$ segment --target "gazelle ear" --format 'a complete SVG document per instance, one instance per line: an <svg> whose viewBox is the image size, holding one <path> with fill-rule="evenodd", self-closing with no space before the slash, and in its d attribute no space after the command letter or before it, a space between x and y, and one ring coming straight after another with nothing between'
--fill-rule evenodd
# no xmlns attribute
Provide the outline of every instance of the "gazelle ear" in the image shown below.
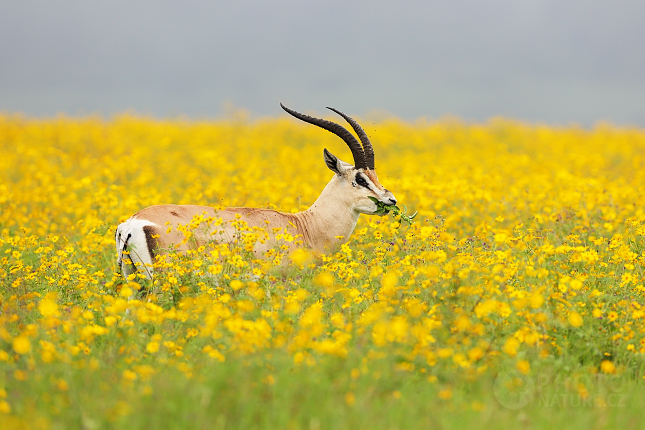
<svg viewBox="0 0 645 430"><path fill-rule="evenodd" d="M324 157L327 167L338 175L342 175L342 169L340 160L325 148L324 151Z"/></svg>

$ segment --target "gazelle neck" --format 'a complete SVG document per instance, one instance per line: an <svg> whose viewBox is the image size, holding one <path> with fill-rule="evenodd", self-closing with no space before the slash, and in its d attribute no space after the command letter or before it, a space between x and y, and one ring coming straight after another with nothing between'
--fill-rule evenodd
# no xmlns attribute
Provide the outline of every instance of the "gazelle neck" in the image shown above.
<svg viewBox="0 0 645 430"><path fill-rule="evenodd" d="M331 181L327 184L320 195L310 208L294 215L303 223L303 235L311 248L321 251L336 243L344 243L348 241L357 223L360 213L353 208L353 201L343 190L343 186L350 186L334 175Z"/></svg>

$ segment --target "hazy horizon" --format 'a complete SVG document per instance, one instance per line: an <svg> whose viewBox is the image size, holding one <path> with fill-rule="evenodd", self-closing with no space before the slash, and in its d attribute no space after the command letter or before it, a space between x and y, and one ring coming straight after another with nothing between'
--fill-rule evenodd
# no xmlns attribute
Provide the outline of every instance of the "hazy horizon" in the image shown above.
<svg viewBox="0 0 645 430"><path fill-rule="evenodd" d="M229 3L201 1L176 3L141 0L92 3L72 0L19 2L0 1L0 111L21 112L29 116L97 114L107 117L129 110L157 117L213 118L225 116L230 106L249 111L253 118L285 115L278 102L303 112L331 116L325 107L329 105L360 118L380 112L408 120L456 116L468 121L484 121L497 115L524 121L563 125L574 123L586 126L605 120L620 125L645 125L645 2L535 1L450 2L396 1L303 3L290 0L267 2L252 0Z"/></svg>

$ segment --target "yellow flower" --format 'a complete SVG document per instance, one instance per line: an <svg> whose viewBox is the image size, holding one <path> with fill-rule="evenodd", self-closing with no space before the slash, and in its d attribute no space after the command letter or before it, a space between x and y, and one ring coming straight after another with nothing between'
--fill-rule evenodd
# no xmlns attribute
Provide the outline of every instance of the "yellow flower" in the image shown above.
<svg viewBox="0 0 645 430"><path fill-rule="evenodd" d="M30 352L31 350L31 344L29 338L27 338L27 337L22 335L15 338L12 343L13 348L16 353L21 354L26 354Z"/></svg>
<svg viewBox="0 0 645 430"><path fill-rule="evenodd" d="M374 265L376 266L372 266L370 270L370 278L376 278L380 276L383 272L383 267L382 267L379 265Z"/></svg>
<svg viewBox="0 0 645 430"><path fill-rule="evenodd" d="M235 279L230 282L230 287L235 291L237 291L243 288L244 284L239 280Z"/></svg>
<svg viewBox="0 0 645 430"><path fill-rule="evenodd" d="M468 330L471 326L471 323L469 319L466 315L463 314L454 320L453 325L456 329L460 331L464 331Z"/></svg>
<svg viewBox="0 0 645 430"><path fill-rule="evenodd" d="M285 313L290 315L294 315L298 314L301 308L301 305L297 302L293 301L295 302L290 302L285 305L284 310Z"/></svg>
<svg viewBox="0 0 645 430"><path fill-rule="evenodd" d="M334 275L328 272L319 272L314 279L315 284L325 288L330 287L334 284L335 280L334 279Z"/></svg>
<svg viewBox="0 0 645 430"><path fill-rule="evenodd" d="M386 290L390 290L394 288L398 285L398 277L396 273L388 273L383 276L381 284L382 284L382 289Z"/></svg>
<svg viewBox="0 0 645 430"><path fill-rule="evenodd" d="M530 370L530 364L528 361L524 360L519 360L516 364L516 368L523 374L528 374Z"/></svg>
<svg viewBox="0 0 645 430"><path fill-rule="evenodd" d="M602 372L608 374L613 374L617 371L616 370L615 366L612 361L607 360L603 360L600 367Z"/></svg>
<svg viewBox="0 0 645 430"><path fill-rule="evenodd" d="M146 351L150 353L155 353L159 351L160 345L159 343L155 341L152 341L148 343L146 347Z"/></svg>
<svg viewBox="0 0 645 430"><path fill-rule="evenodd" d="M315 276L313 280L314 284L323 288L324 288L325 292L330 295L334 293L333 288L335 284L335 278L331 273L327 272L320 272Z"/></svg>
<svg viewBox="0 0 645 430"><path fill-rule="evenodd" d="M449 389L445 389L440 391L439 391L438 395L441 399L448 400L451 398L452 398L452 391Z"/></svg>
<svg viewBox="0 0 645 430"><path fill-rule="evenodd" d="M353 380L357 380L360 376L360 370L359 370L355 368L351 370L351 379Z"/></svg>
<svg viewBox="0 0 645 430"><path fill-rule="evenodd" d="M138 378L137 373L131 370L127 369L125 370L124 370L122 376L123 374L124 379L131 381L133 381L137 379Z"/></svg>
<svg viewBox="0 0 645 430"><path fill-rule="evenodd" d="M568 316L568 321L571 326L576 328L582 326L584 321L582 317L579 313L575 311L571 311Z"/></svg>
<svg viewBox="0 0 645 430"><path fill-rule="evenodd" d="M50 317L59 316L60 314L58 306L54 301L47 299L43 299L38 303L38 308L42 316L46 318Z"/></svg>
<svg viewBox="0 0 645 430"><path fill-rule="evenodd" d="M479 347L474 347L468 351L468 357L471 362L475 362L484 357L484 350L483 350Z"/></svg>
<svg viewBox="0 0 645 430"><path fill-rule="evenodd" d="M486 300L477 304L475 308L475 313L479 319L486 317L497 309L497 302L494 300Z"/></svg>
<svg viewBox="0 0 645 430"><path fill-rule="evenodd" d="M120 295L121 297L128 298L132 296L133 295L133 291L130 287L126 286L125 286L121 288Z"/></svg>
<svg viewBox="0 0 645 430"><path fill-rule="evenodd" d="M569 285L570 285L572 289L577 290L578 290L582 287L583 283L581 280L577 279L572 279L574 280L571 280Z"/></svg>
<svg viewBox="0 0 645 430"><path fill-rule="evenodd" d="M503 244L507 242L509 238L509 235L505 232L501 232L494 235L494 239L495 243L499 244Z"/></svg>
<svg viewBox="0 0 645 430"><path fill-rule="evenodd" d="M437 356L441 358L447 358L452 356L453 354L453 350L450 348L441 348L437 350Z"/></svg>
<svg viewBox="0 0 645 430"><path fill-rule="evenodd" d="M514 357L517 353L517 351L520 345L519 341L513 337L509 337L506 341L502 349L507 354L512 357Z"/></svg>
<svg viewBox="0 0 645 430"><path fill-rule="evenodd" d="M301 266L306 264L310 262L312 258L311 253L307 250L302 248L298 248L291 253L290 258L295 264Z"/></svg>
<svg viewBox="0 0 645 430"><path fill-rule="evenodd" d="M538 292L536 292L530 295L530 304L533 309L537 309L543 306L544 300L543 296Z"/></svg>

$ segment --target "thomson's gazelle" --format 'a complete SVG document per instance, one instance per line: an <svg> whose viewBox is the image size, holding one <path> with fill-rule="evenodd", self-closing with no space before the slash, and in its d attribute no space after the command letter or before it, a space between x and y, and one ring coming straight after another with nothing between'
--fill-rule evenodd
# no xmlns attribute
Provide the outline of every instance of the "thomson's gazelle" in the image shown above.
<svg viewBox="0 0 645 430"><path fill-rule="evenodd" d="M300 237L302 245L321 252L333 244L346 242L354 229L360 214L375 214L378 205L369 197L374 197L386 205L396 205L396 197L380 184L374 169L374 151L366 133L354 120L336 109L329 108L344 118L352 127L358 136L361 143L345 128L333 122L308 116L281 105L285 111L299 119L334 133L346 142L353 154L354 166L339 159L324 148L324 159L327 167L335 173L318 198L309 209L295 214L289 214L267 209L236 207L219 210L208 206L171 204L151 206L140 211L118 226L116 233L117 263L126 277L138 269L150 278L152 274L152 264L156 255L170 249L182 251L211 241L224 242L234 241L235 227L230 224L237 216L251 227L264 227L268 232L281 230ZM177 226L190 224L195 215L220 218L223 222L217 229L219 234L213 235L212 230L196 228L193 232L195 240L187 242ZM254 253L259 256L274 246L276 241L271 238L263 243L256 243Z"/></svg>

